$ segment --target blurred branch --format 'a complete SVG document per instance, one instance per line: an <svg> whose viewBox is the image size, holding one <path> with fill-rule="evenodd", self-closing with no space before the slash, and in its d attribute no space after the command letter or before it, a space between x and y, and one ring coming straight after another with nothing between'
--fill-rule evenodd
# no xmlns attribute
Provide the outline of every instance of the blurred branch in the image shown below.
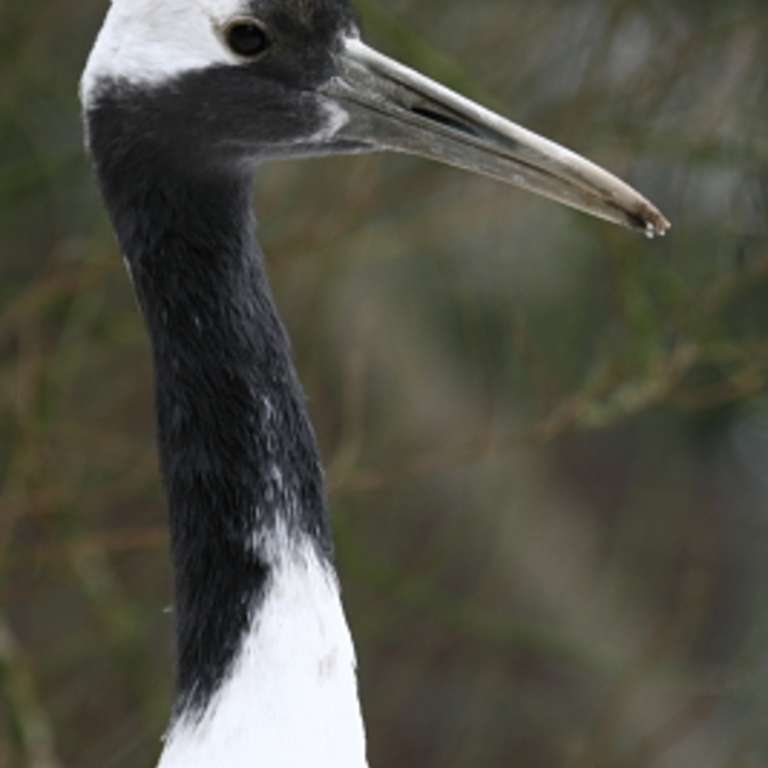
<svg viewBox="0 0 768 768"><path fill-rule="evenodd" d="M621 365L613 360L605 363L585 390L569 398L554 410L552 414L535 428L534 433L539 439L549 442L572 428L593 429L604 428L652 406L661 404L678 385L700 358L700 352L696 345L680 345L669 357L655 361L644 377L631 380L624 380Z"/></svg>
<svg viewBox="0 0 768 768"><path fill-rule="evenodd" d="M18 646L7 622L0 615L0 698L5 701L8 730L12 741L11 749L16 761L8 768L59 768L60 764L56 756L53 737L54 729L44 709L39 702L35 688L32 670Z"/></svg>
<svg viewBox="0 0 768 768"><path fill-rule="evenodd" d="M768 389L768 343L758 343L742 340L708 342L703 340L678 343L671 352L658 354L649 361L644 372L639 376L627 377L625 364L620 358L601 361L599 369L581 392L568 398L534 429L537 438L548 441L571 429L578 428L591 430L605 428L642 411L665 403L690 410L703 410L756 397ZM677 325L690 334L704 334L714 319L740 298L741 293L768 278L768 258L763 258L737 272L723 276L699 295L682 307ZM714 367L721 372L716 381L705 385L685 384L687 378L700 366Z"/></svg>
<svg viewBox="0 0 768 768"><path fill-rule="evenodd" d="M64 299L85 294L102 280L105 273L115 270L114 259L103 258L72 269L71 265L56 271L33 283L10 303L0 315L0 343L6 342L11 335L17 332L35 318L40 318L50 306Z"/></svg>

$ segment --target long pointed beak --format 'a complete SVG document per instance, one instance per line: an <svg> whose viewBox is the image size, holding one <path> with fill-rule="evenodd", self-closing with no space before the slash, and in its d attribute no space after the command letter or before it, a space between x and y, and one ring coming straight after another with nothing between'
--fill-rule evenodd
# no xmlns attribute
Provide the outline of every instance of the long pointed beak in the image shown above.
<svg viewBox="0 0 768 768"><path fill-rule="evenodd" d="M418 155L499 179L600 218L641 231L650 237L663 236L670 228L670 223L654 205L618 178L577 154L513 123L405 66L379 53L355 38L349 38L337 56L338 75L323 88L324 94L335 99L348 114L348 123L336 133L336 139L358 142L375 150L388 150Z"/></svg>

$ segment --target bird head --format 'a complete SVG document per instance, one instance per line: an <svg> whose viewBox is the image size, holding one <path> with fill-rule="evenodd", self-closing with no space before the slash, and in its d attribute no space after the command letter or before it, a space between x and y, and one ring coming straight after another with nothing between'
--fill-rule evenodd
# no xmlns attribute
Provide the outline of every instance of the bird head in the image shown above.
<svg viewBox="0 0 768 768"><path fill-rule="evenodd" d="M499 179L604 219L654 235L667 233L669 222L649 201L611 174L578 155L495 114L365 44L347 0L114 0L83 74L81 93L93 153L130 158L132 154L191 173L249 172L262 161L285 157L389 151L418 155Z"/></svg>

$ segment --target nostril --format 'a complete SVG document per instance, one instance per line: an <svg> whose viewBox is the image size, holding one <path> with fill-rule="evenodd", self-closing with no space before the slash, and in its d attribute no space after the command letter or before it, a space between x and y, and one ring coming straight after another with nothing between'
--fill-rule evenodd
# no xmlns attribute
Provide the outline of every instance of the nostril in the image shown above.
<svg viewBox="0 0 768 768"><path fill-rule="evenodd" d="M448 114L431 109L431 108L419 106L411 108L411 112L429 120L454 130L476 138L479 138L479 133L470 125Z"/></svg>

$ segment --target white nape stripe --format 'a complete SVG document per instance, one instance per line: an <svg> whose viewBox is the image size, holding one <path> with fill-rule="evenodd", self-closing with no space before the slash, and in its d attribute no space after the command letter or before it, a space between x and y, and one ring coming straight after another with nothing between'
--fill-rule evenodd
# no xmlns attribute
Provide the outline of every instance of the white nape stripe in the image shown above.
<svg viewBox="0 0 768 768"><path fill-rule="evenodd" d="M106 79L122 79L134 84L158 85L174 79L184 73L215 65L239 63L237 57L227 49L220 35L221 28L230 19L247 12L247 3L243 0L114 0L90 56L81 83L81 98L86 108L97 94L99 81Z"/></svg>
<svg viewBox="0 0 768 768"><path fill-rule="evenodd" d="M290 543L283 532L271 541L269 556L276 555L277 561L266 597L255 618L230 678L224 682L201 722L181 717L170 731L158 768L367 768L364 728L358 697L354 648L342 608L337 580L331 568L319 559L311 542Z"/></svg>

